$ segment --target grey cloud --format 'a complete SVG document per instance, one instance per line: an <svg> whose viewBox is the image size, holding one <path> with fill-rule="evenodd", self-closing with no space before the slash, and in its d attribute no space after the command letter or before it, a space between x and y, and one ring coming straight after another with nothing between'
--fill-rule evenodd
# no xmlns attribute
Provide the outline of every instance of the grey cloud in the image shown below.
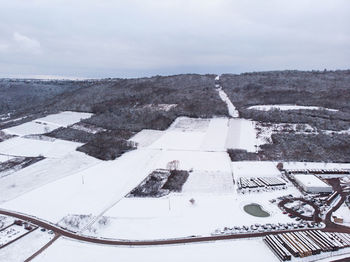
<svg viewBox="0 0 350 262"><path fill-rule="evenodd" d="M254 0L246 1L212 0L102 0L98 1L86 0L69 1L49 0L15 0L9 1L1 0L0 19L0 76L29 75L58 75L88 77L129 77L159 74L171 74L191 72L204 73L239 72L261 70L284 69L340 69L349 68L350 25L350 3L345 0L298 0L294 1L272 0L268 1Z"/></svg>

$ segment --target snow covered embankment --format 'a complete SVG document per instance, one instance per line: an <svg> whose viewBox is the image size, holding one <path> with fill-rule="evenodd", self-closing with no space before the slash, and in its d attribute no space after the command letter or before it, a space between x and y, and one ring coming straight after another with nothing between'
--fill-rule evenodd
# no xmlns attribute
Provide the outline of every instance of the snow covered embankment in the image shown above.
<svg viewBox="0 0 350 262"><path fill-rule="evenodd" d="M239 117L239 113L236 109L227 95L222 89L222 87L218 84L216 84L217 90L222 101L226 103L227 105L228 110L229 114L232 118L237 118ZM215 79L215 81L219 81L219 77L218 75Z"/></svg>

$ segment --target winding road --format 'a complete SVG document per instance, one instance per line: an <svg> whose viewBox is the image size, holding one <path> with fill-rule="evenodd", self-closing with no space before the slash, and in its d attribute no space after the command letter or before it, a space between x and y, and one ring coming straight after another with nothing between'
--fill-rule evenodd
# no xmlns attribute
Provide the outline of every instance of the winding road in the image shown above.
<svg viewBox="0 0 350 262"><path fill-rule="evenodd" d="M117 246L145 246L168 245L202 242L215 241L246 238L263 237L267 235L271 235L290 232L309 230L319 230L327 232L335 232L350 233L350 228L337 224L331 221L332 213L338 209L344 202L346 198L346 193L343 192L341 187L339 181L332 181L332 188L341 195L341 198L336 205L331 208L327 214L324 221L326 227L322 229L316 228L285 230L239 234L232 234L209 236L198 236L178 238L168 239L141 240L113 239L98 238L90 236L82 235L78 233L64 229L54 224L36 217L7 210L0 209L0 215L4 215L9 216L29 222L43 228L54 231L55 237L26 260L26 262L30 262L43 252L59 238L62 236L68 238L89 243ZM310 220L314 219L318 222L319 218L319 209L315 204L306 200L301 201L307 202L315 208L315 212L313 216ZM279 206L284 206L285 202L281 201ZM296 212L295 212L296 217L302 215ZM338 261L348 261L347 258L343 260Z"/></svg>
<svg viewBox="0 0 350 262"><path fill-rule="evenodd" d="M27 221L38 226L51 230L58 236L62 236L73 239L90 243L94 243L108 245L131 246L143 246L166 245L189 243L203 242L223 240L262 237L267 235L276 234L290 232L301 231L306 229L304 228L300 229L288 230L271 231L267 232L261 232L241 234L231 234L212 236L199 236L179 238L167 239L143 240L128 240L114 239L96 238L91 236L81 235L71 231L66 230L51 223L34 217L6 210L0 209L0 214L14 217L22 220ZM334 230L325 228L321 231L336 231ZM320 230L319 228L311 229L306 230Z"/></svg>
<svg viewBox="0 0 350 262"><path fill-rule="evenodd" d="M62 236L73 239L86 242L108 245L133 246L143 246L166 245L188 243L213 241L233 239L260 237L272 234L275 234L305 230L304 228L300 229L275 231L238 234L230 234L210 236L198 236L178 238L168 239L142 240L112 239L98 238L79 234L75 232L66 230L56 225L42 219L27 215L3 209L0 209L0 214L17 218L47 229L53 231L58 236ZM326 227L322 229L317 228L315 229L329 232L335 232L350 233L350 228L337 224L331 221L332 213L338 209L344 202L347 194L343 192L338 179L338 181L331 181L331 184L334 190L338 192L341 196L340 200L327 214L324 221ZM303 200L315 208L315 216L312 218L318 217L319 211L318 207L311 202ZM285 202L290 200L282 200L279 205L284 206ZM296 212L295 212L295 216L303 216ZM311 228L306 230L315 230Z"/></svg>

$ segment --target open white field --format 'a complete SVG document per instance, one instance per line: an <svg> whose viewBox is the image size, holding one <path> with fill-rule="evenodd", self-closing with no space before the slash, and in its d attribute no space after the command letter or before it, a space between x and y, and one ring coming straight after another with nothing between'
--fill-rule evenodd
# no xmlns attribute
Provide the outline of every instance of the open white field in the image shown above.
<svg viewBox="0 0 350 262"><path fill-rule="evenodd" d="M79 122L84 119L90 118L93 114L89 113L77 112L69 111L66 111L56 114L49 115L45 117L34 120L37 122L41 122L56 125L61 127L66 127L75 123Z"/></svg>
<svg viewBox="0 0 350 262"><path fill-rule="evenodd" d="M230 159L227 153L223 152L212 152L190 151L181 151L161 150L161 152L155 160L155 168L166 168L167 163L174 160L179 160L179 169L187 170L202 171L213 172L218 171L227 173L231 173Z"/></svg>
<svg viewBox="0 0 350 262"><path fill-rule="evenodd" d="M0 143L0 153L5 155L22 156L32 157L41 155L45 157L58 158L62 157L67 154L73 152L78 147L82 145L82 143L73 142L57 139L51 141L47 140L42 140L25 138L21 137L17 137L6 140Z"/></svg>
<svg viewBox="0 0 350 262"><path fill-rule="evenodd" d="M207 129L211 120L209 119L194 118L184 117L178 117L171 125L168 129L169 130L177 131L190 132L206 132Z"/></svg>
<svg viewBox="0 0 350 262"><path fill-rule="evenodd" d="M257 137L257 131L255 128L255 122L253 121L242 119L215 118L209 119L197 119L185 117L178 117L166 131L148 130L143 130L135 135L130 140L139 143L139 147L146 147L156 149L170 150L222 152L228 148L241 149L247 150L249 152L255 152L259 145L266 143Z"/></svg>
<svg viewBox="0 0 350 262"><path fill-rule="evenodd" d="M87 244L62 238L60 238L49 248L43 253L33 260L35 262L59 262L63 261L68 262L94 262L99 261L110 262L114 261L133 262L137 261L154 262L164 262L162 261L175 262L183 261L190 262L207 262L218 261L222 262L243 261L257 261L258 257L260 262L277 262L279 261L271 251L266 247L261 238L248 240L237 240L214 242L191 244L166 246L144 247L118 247Z"/></svg>
<svg viewBox="0 0 350 262"><path fill-rule="evenodd" d="M158 151L150 150L134 150L123 155L115 161L102 162L89 168L70 176L68 176L43 186L2 204L1 207L37 216L52 222L57 222L63 217L69 214L99 214L121 199L143 180L153 169L154 160L159 153Z"/></svg>
<svg viewBox="0 0 350 262"><path fill-rule="evenodd" d="M333 215L339 217L343 218L343 225L350 227L350 210L347 206L346 204L342 204L339 209L334 212Z"/></svg>
<svg viewBox="0 0 350 262"><path fill-rule="evenodd" d="M24 226L12 225L0 231L0 247L1 247L22 236L28 232L29 231L25 229Z"/></svg>
<svg viewBox="0 0 350 262"><path fill-rule="evenodd" d="M0 261L13 262L22 262L32 255L43 246L47 243L53 238L53 234L48 234L48 232L42 232L38 229L20 239L5 247L0 250Z"/></svg>
<svg viewBox="0 0 350 262"><path fill-rule="evenodd" d="M296 222L281 212L277 205L269 202L269 200L274 199L282 195L292 194L298 197L299 193L295 188L290 189L270 192L256 193L241 195L233 193L229 194L203 194L187 193L171 195L165 198L151 199L143 198L133 199L125 198L104 214L109 217L109 223L105 226L98 229L97 234L104 237L127 239L156 239L180 237L185 237L193 235L209 235L217 229L222 229L225 227L244 226L249 226L258 223L262 224L269 223L279 223ZM243 209L244 205L254 203L261 205L270 215L269 217L257 217L247 214ZM192 205L189 200L193 198L196 201Z"/></svg>
<svg viewBox="0 0 350 262"><path fill-rule="evenodd" d="M5 155L1 155L0 153L0 163L3 162L9 161L9 160L13 158L13 156Z"/></svg>
<svg viewBox="0 0 350 262"><path fill-rule="evenodd" d="M209 172L207 171L194 171L190 173L190 174L187 180L182 189L182 192L186 194L195 193L219 194L232 193L234 189L233 181L233 177L231 172L214 171Z"/></svg>
<svg viewBox="0 0 350 262"><path fill-rule="evenodd" d="M139 132L129 139L129 141L132 141L136 143L138 147L146 147L150 145L160 138L164 133L164 131L154 130L145 129Z"/></svg>
<svg viewBox="0 0 350 262"><path fill-rule="evenodd" d="M278 105L261 105L251 106L247 108L256 110L265 111L276 109L278 109L282 111L291 110L326 110L335 112L339 110L313 106L307 106L293 105L282 104Z"/></svg>
<svg viewBox="0 0 350 262"><path fill-rule="evenodd" d="M205 136L205 133L201 132L190 132L176 131L170 130L165 132L165 134L152 144L151 143L150 148L158 149L175 150L190 150L192 151L199 150L201 146L203 140Z"/></svg>
<svg viewBox="0 0 350 262"><path fill-rule="evenodd" d="M114 206L107 211L103 216L114 218L128 218L126 217L135 218L155 218L159 217L168 216L170 206L169 205L169 199L164 197L162 198L124 198Z"/></svg>
<svg viewBox="0 0 350 262"><path fill-rule="evenodd" d="M206 132L206 134L201 145L201 150L206 151L226 151L226 139L228 131L229 121L229 119L225 118L213 118L210 122Z"/></svg>
<svg viewBox="0 0 350 262"><path fill-rule="evenodd" d="M42 134L50 132L60 127L66 127L81 121L83 119L91 118L92 114L90 113L75 112L69 111L65 111L60 113L56 114L49 115L45 117L34 120L30 122L25 123L12 127L2 130L6 133L16 135L22 136L34 134Z"/></svg>
<svg viewBox="0 0 350 262"><path fill-rule="evenodd" d="M257 136L254 121L243 119L229 119L229 129L226 144L226 148L239 149L247 150L249 152L256 152L257 146L259 145L259 141L257 140Z"/></svg>
<svg viewBox="0 0 350 262"><path fill-rule="evenodd" d="M1 215L0 216L0 230L10 225L14 222L14 218L12 217Z"/></svg>
<svg viewBox="0 0 350 262"><path fill-rule="evenodd" d="M10 200L29 191L66 176L71 175L101 162L101 160L91 157L83 153L75 151L66 155L59 159L53 158L47 158L25 168L11 174L0 179L0 203Z"/></svg>
<svg viewBox="0 0 350 262"><path fill-rule="evenodd" d="M179 117L174 122L167 130L163 131L163 134L148 147L156 149L176 150L191 151L225 151L226 140L228 129L228 118L199 119L196 119L184 117ZM149 132L149 140L153 140L154 134ZM142 130L140 136L142 137L148 133L142 134Z"/></svg>
<svg viewBox="0 0 350 262"><path fill-rule="evenodd" d="M99 215L108 209L121 199L143 180L151 171L157 168L165 168L170 161L179 160L181 169L192 170L196 178L187 187L188 192L209 191L215 185L217 193L225 184L225 193L232 188L232 181L230 160L226 152L212 152L190 151L183 150L184 145L180 146L180 150L149 149L149 148L140 149L125 154L115 161L103 162L91 167L87 165L88 159L78 160L78 166L74 165L74 160L70 158L68 154L80 154L74 151L77 145L73 143L59 140L52 141L44 141L21 138L13 138L10 144L5 142L0 144L0 151L9 154L34 156L40 154L50 157L57 157L57 161L53 159L47 159L7 177L2 185L4 189L0 197L3 202L2 207L37 216L56 223L63 217L69 214L90 214ZM170 129L169 134L175 133L192 136L201 135L197 146L198 150L205 136L214 141L222 140L222 137L216 138L214 134L215 126L220 126L227 130L227 119L216 119L212 121L202 120L196 121L186 118L180 118ZM213 173L218 177L222 175L224 183L214 184L213 179L210 182L211 186L203 184L196 187L195 180L200 180L198 171L202 173L209 172L208 178L213 178ZM173 131L184 129L189 120L191 128L184 131ZM67 145L72 147L62 148L58 145ZM156 143L163 139L164 135L159 139ZM50 170L51 165L57 166ZM79 173L80 168L85 169Z"/></svg>
<svg viewBox="0 0 350 262"><path fill-rule="evenodd" d="M58 127L59 126L45 123L37 123L33 121L32 122L28 122L20 125L8 128L3 130L5 133L22 136L26 135L35 134L42 134L50 132L58 128Z"/></svg>
<svg viewBox="0 0 350 262"><path fill-rule="evenodd" d="M268 177L273 176L271 177L281 176L280 172L279 171L276 167L277 163L272 162L268 161L238 161L236 162L232 162L231 164L234 177L236 179L240 177Z"/></svg>

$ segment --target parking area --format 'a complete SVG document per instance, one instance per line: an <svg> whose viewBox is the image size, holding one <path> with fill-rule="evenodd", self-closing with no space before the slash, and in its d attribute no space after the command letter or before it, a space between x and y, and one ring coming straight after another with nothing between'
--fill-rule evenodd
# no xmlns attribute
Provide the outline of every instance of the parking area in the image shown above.
<svg viewBox="0 0 350 262"><path fill-rule="evenodd" d="M275 224L271 223L261 224L257 223L253 225L242 226L226 227L219 229L215 230L212 234L213 236L218 235L244 234L270 233L296 230L317 229L321 229L325 227L324 223L317 223L312 221L296 220L295 222L283 223L277 223Z"/></svg>

